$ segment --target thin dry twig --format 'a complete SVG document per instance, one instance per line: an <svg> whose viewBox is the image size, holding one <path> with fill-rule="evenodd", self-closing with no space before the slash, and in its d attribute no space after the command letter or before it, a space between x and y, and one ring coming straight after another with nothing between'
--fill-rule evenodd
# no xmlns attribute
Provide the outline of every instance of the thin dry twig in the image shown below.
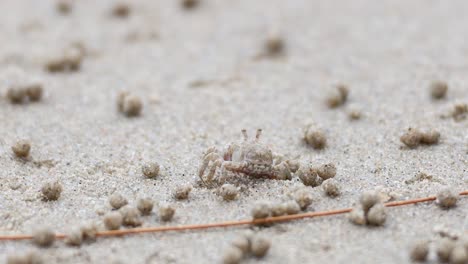
<svg viewBox="0 0 468 264"><path fill-rule="evenodd" d="M350 212L353 208L346 208L342 209L316 212L310 212L298 214L273 217L269 217L264 219L228 221L215 223L199 224L176 226L163 226L117 230L102 231L97 233L97 237L110 237L134 234L149 233L173 231L182 231L229 227L245 225L253 225L270 223L283 222L308 218L344 214ZM385 203L385 207L394 207L420 203L424 202L428 202L436 200L435 196L426 197L402 201L397 201ZM0 241L27 240L32 239L33 235L5 235L0 237ZM66 238L66 234L56 234L56 239L62 239ZM468 190L459 193L460 196L464 196L468 195Z"/></svg>

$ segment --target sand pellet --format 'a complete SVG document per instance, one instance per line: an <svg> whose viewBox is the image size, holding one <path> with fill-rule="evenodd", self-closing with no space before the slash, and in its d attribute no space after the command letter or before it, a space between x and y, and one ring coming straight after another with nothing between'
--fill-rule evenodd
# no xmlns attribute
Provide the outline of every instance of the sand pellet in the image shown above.
<svg viewBox="0 0 468 264"><path fill-rule="evenodd" d="M304 139L307 144L311 146L315 149L322 149L326 147L327 141L325 134L323 130L312 126L310 126L306 128L304 135Z"/></svg>
<svg viewBox="0 0 468 264"><path fill-rule="evenodd" d="M148 178L154 178L158 176L160 172L160 165L156 162L153 162L143 165L142 170L143 175Z"/></svg>
<svg viewBox="0 0 468 264"><path fill-rule="evenodd" d="M436 247L436 252L438 259L442 262L448 262L452 253L453 249L454 249L456 244L454 243L456 242L451 239L447 238L443 238L439 240Z"/></svg>
<svg viewBox="0 0 468 264"><path fill-rule="evenodd" d="M104 220L103 221L106 228L106 229L111 230L119 230L123 222L123 217L121 213L114 211L115 212L110 212L104 216Z"/></svg>
<svg viewBox="0 0 468 264"><path fill-rule="evenodd" d="M366 216L364 211L362 208L358 207L359 208L353 208L353 209L348 215L348 219L353 223L357 225L365 225L367 221L366 220Z"/></svg>
<svg viewBox="0 0 468 264"><path fill-rule="evenodd" d="M425 262L427 259L429 252L429 243L426 241L422 241L415 243L412 247L412 248L410 252L410 258L412 261L419 262Z"/></svg>
<svg viewBox="0 0 468 264"><path fill-rule="evenodd" d="M21 140L17 142L12 146L12 150L15 155L20 158L25 158L29 156L30 151L31 147L31 143L29 141L25 140Z"/></svg>
<svg viewBox="0 0 468 264"><path fill-rule="evenodd" d="M279 203L272 205L271 210L272 217L273 216L279 216L286 215L287 213L287 204L285 203Z"/></svg>
<svg viewBox="0 0 468 264"><path fill-rule="evenodd" d="M255 235L251 240L251 251L254 256L258 258L261 258L265 256L268 252L270 248L271 244L270 240L267 239L267 238L260 235Z"/></svg>
<svg viewBox="0 0 468 264"><path fill-rule="evenodd" d="M83 225L80 229L80 230L82 234L83 241L92 242L94 242L95 241L97 236L98 228L94 223L88 223L90 224Z"/></svg>
<svg viewBox="0 0 468 264"><path fill-rule="evenodd" d="M385 207L382 203L378 203L370 208L367 215L367 222L369 225L380 226L384 224L386 220L386 211Z"/></svg>
<svg viewBox="0 0 468 264"><path fill-rule="evenodd" d="M231 243L234 247L236 247L240 249L244 255L248 255L246 254L250 253L251 247L251 242L250 239L252 238L246 235L242 235L235 238Z"/></svg>
<svg viewBox="0 0 468 264"><path fill-rule="evenodd" d="M238 195L239 191L238 188L231 184L224 184L220 187L219 192L219 194L222 196L223 200L227 201L231 201L236 199Z"/></svg>
<svg viewBox="0 0 468 264"><path fill-rule="evenodd" d="M72 10L72 1L70 0L58 0L56 6L57 11L62 14L69 14Z"/></svg>
<svg viewBox="0 0 468 264"><path fill-rule="evenodd" d="M200 4L200 0L181 0L181 6L185 9L192 9L196 7Z"/></svg>
<svg viewBox="0 0 468 264"><path fill-rule="evenodd" d="M458 103L454 105L454 108L451 114L451 115L456 122L459 122L464 120L468 118L468 104L464 103Z"/></svg>
<svg viewBox="0 0 468 264"><path fill-rule="evenodd" d="M119 209L124 206L128 204L128 203L127 199L120 194L118 193L113 193L109 198L109 203L113 209Z"/></svg>
<svg viewBox="0 0 468 264"><path fill-rule="evenodd" d="M49 182L42 186L41 190L42 196L45 201L53 201L58 200L61 195L63 189L61 184L57 181L53 181L55 182Z"/></svg>
<svg viewBox="0 0 468 264"><path fill-rule="evenodd" d="M162 221L171 221L175 213L175 208L171 205L163 205L159 207L159 216Z"/></svg>
<svg viewBox="0 0 468 264"><path fill-rule="evenodd" d="M422 137L422 133L419 130L410 128L407 132L400 137L400 141L410 148L414 148L418 146L421 142Z"/></svg>
<svg viewBox="0 0 468 264"><path fill-rule="evenodd" d="M174 193L174 198L178 200L185 200L189 198L189 195L192 189L192 185L188 184L184 185L177 187Z"/></svg>
<svg viewBox="0 0 468 264"><path fill-rule="evenodd" d="M430 92L433 99L441 99L445 98L448 90L448 85L446 82L440 81L435 81L430 84Z"/></svg>
<svg viewBox="0 0 468 264"><path fill-rule="evenodd" d="M280 36L275 34L268 37L265 41L264 47L266 55L273 56L275 56L283 53L285 48L285 44L283 38Z"/></svg>
<svg viewBox="0 0 468 264"><path fill-rule="evenodd" d="M239 248L232 246L225 251L222 259L222 263L225 264L239 264L243 258L244 254L243 253Z"/></svg>
<svg viewBox="0 0 468 264"><path fill-rule="evenodd" d="M356 120L358 120L362 118L362 112L360 110L356 109L352 109L348 111L348 118L353 121Z"/></svg>
<svg viewBox="0 0 468 264"><path fill-rule="evenodd" d="M301 207L299 205L296 201L292 200L293 201L284 202L284 205L286 214L291 215L297 214L301 211Z"/></svg>
<svg viewBox="0 0 468 264"><path fill-rule="evenodd" d="M137 208L127 206L120 208L119 211L122 216L122 224L125 226L133 227L137 227L142 225L142 221L140 217L140 213Z"/></svg>
<svg viewBox="0 0 468 264"><path fill-rule="evenodd" d="M254 219L260 219L265 218L270 216L271 212L271 207L268 203L264 202L260 202L256 204L255 204L251 211L251 214Z"/></svg>
<svg viewBox="0 0 468 264"><path fill-rule="evenodd" d="M131 94L127 92L121 92L117 98L117 102L118 110L126 116L129 117L135 117L140 115L142 110L143 106L142 100L137 96Z"/></svg>
<svg viewBox="0 0 468 264"><path fill-rule="evenodd" d="M337 181L333 179L328 179L323 182L322 187L326 195L331 197L335 197L339 196L340 192L339 186Z"/></svg>
<svg viewBox="0 0 468 264"><path fill-rule="evenodd" d="M120 2L118 3L116 3L112 10L112 15L118 18L125 18L129 16L131 9L128 3Z"/></svg>
<svg viewBox="0 0 468 264"><path fill-rule="evenodd" d="M83 240L83 234L81 230L79 229L75 229L73 230L67 234L67 236L64 241L65 243L66 244L70 246L79 246L82 244Z"/></svg>
<svg viewBox="0 0 468 264"><path fill-rule="evenodd" d="M359 200L364 211L365 212L367 213L371 207L380 202L379 194L375 191L366 191L362 193Z"/></svg>
<svg viewBox="0 0 468 264"><path fill-rule="evenodd" d="M440 134L438 131L434 130L432 130L425 132L421 133L421 137L420 142L423 144L430 144L428 145L436 144L438 143L440 138Z"/></svg>
<svg viewBox="0 0 468 264"><path fill-rule="evenodd" d="M139 198L137 205L137 209L140 211L141 215L148 215L152 212L154 204L153 200L149 198L141 198L140 200Z"/></svg>
<svg viewBox="0 0 468 264"><path fill-rule="evenodd" d="M460 243L457 243L453 249L450 255L449 259L451 264L467 264L468 262L468 247L466 247Z"/></svg>
<svg viewBox="0 0 468 264"><path fill-rule="evenodd" d="M37 230L36 230L33 235L33 243L41 247L49 247L54 243L55 239L55 234L51 229L47 228L42 228Z"/></svg>
<svg viewBox="0 0 468 264"><path fill-rule="evenodd" d="M336 166L332 163L328 163L322 165L317 168L317 174L324 180L335 177L337 171Z"/></svg>
<svg viewBox="0 0 468 264"><path fill-rule="evenodd" d="M458 198L458 193L453 190L450 188L445 188L441 190L440 190L437 195L437 202L439 206L446 209L454 207L456 205Z"/></svg>
<svg viewBox="0 0 468 264"><path fill-rule="evenodd" d="M301 210L305 210L311 205L313 200L312 197L311 193L305 188L304 188L296 191L293 195L294 200L295 200L301 209Z"/></svg>
<svg viewBox="0 0 468 264"><path fill-rule="evenodd" d="M349 93L349 89L346 85L342 84L338 84L335 88L328 96L326 100L326 103L329 108L336 108L342 105L347 101Z"/></svg>

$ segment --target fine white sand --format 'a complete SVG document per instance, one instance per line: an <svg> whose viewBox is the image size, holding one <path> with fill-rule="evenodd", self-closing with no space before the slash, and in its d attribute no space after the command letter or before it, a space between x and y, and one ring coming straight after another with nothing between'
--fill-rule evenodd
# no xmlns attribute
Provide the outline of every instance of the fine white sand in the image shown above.
<svg viewBox="0 0 468 264"><path fill-rule="evenodd" d="M65 232L84 223L95 221L102 226L102 212L111 211L107 201L112 192L122 193L133 206L139 197L149 197L161 203L175 202L177 209L174 221L162 224L155 213L144 218L144 226L192 224L250 218L250 208L259 200L279 201L302 184L296 177L292 181L254 180L243 187L238 200L226 203L210 189L197 186L197 171L202 153L212 145L222 148L228 143L240 139L240 130L245 127L252 137L258 127L264 130L262 140L276 152L318 165L332 161L339 169L335 178L341 185L342 195L334 199L325 196L320 187L307 189L315 196L310 210L317 211L349 207L356 203L361 192L381 186L400 194L399 200L434 195L441 187L452 186L458 191L468 190L468 121L455 122L452 118L441 119L440 115L449 113L456 102L468 102L467 1L399 0L380 1L242 0L203 0L199 7L189 11L181 9L178 1L131 1L131 14L126 20L110 16L114 1L77 0L68 16L56 12L54 1L4 0L0 3L0 75L22 70L24 78L40 80L44 85L45 97L41 102L14 106L3 97L8 86L2 82L0 89L0 234L29 234L39 226L48 226L57 232ZM421 239L434 239L433 227L442 225L460 232L468 230L468 199L461 198L456 208L444 211L432 203L390 208L385 226L377 228L353 226L344 215L303 220L254 229L270 238L273 246L264 259L246 259L244 263L408 263L409 244ZM60 243L39 252L47 263L218 263L231 240L246 227L204 231L159 233L102 239L73 249ZM45 60L76 40L83 43L89 52L79 72L52 74L44 71ZM442 134L440 144L412 149L403 148L399 138L409 126L437 130ZM144 99L144 108L141 117L128 118L118 113L115 98L120 90L128 90ZM319 152L301 142L302 128L313 121L326 131L328 147ZM286 44L286 54L279 58L256 59L269 32L279 32ZM350 86L349 100L344 107L330 111L323 101L338 81ZM12 242L0 242L0 262L12 254L22 254L36 248L30 241ZM39 197L41 185L57 179L63 184L63 194L56 202L43 202ZM34 162L22 162L13 156L10 148L18 139L29 139L32 144L31 157ZM427 86L437 78L449 83L448 98L436 102L431 99ZM140 167L148 161L158 161L162 167L162 176L156 179L144 179ZM187 182L195 185L188 201L176 202L171 195L175 188ZM346 113L354 106L363 112L362 120L350 121ZM405 184L419 172L425 172L436 179ZM437 258L431 252L430 259L434 264Z"/></svg>

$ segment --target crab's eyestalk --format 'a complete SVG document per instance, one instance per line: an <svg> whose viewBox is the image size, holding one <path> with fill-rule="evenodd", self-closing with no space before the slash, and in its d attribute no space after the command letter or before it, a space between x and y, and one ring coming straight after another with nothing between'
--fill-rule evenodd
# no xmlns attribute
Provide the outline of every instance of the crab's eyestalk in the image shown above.
<svg viewBox="0 0 468 264"><path fill-rule="evenodd" d="M241 131L243 136L244 141L247 141L248 137L246 129L242 129Z"/></svg>
<svg viewBox="0 0 468 264"><path fill-rule="evenodd" d="M259 139L262 133L262 129L257 129L256 136L256 140L260 140Z"/></svg>

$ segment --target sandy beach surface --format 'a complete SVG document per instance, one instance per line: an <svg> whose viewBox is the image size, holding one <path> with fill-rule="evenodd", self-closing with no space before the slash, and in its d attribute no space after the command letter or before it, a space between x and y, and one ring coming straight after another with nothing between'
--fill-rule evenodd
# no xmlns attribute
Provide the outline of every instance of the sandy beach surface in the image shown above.
<svg viewBox="0 0 468 264"><path fill-rule="evenodd" d="M308 211L321 211L355 206L362 192L380 187L389 189L401 200L434 195L443 187L451 187L458 192L468 189L468 120L458 121L440 116L451 112L456 103L468 103L467 1L403 0L390 1L242 0L204 0L193 10L184 10L178 1L129 1L130 12L127 18L112 17L113 1L74 1L70 14L59 14L54 1L2 0L0 4L0 73L2 77L0 107L0 235L29 234L42 225L61 234L85 223L96 222L103 229L102 214L111 211L107 198L114 192L122 193L133 207L139 198L148 197L159 203L173 203L177 209L172 222L160 222L156 212L143 217L143 226L177 225L249 219L253 205L259 201L279 202L293 190L304 186L296 176L290 181L253 179L243 184L237 200L226 202L211 189L199 185L197 172L203 152L212 145L222 149L229 143L240 140L244 127L252 138L257 128L263 129L262 141L275 152L316 165L332 162L337 166L336 178L341 188L341 195L335 198L326 197L321 187L307 187L314 200ZM39 249L29 241L0 241L0 261L6 261L7 256L37 250L46 263L219 263L232 240L244 230L251 229L271 239L271 247L264 259L247 258L241 263L409 263L409 246L421 239L435 240L434 227L441 226L461 232L468 232L468 199L460 197L456 208L444 211L433 202L388 209L385 225L380 227L355 226L343 215L301 220L264 227L242 227L184 232L157 233L98 239L95 243L86 243L79 247L69 247L58 241L51 248ZM73 43L81 43L86 51L80 70L70 73L51 73L45 70L46 61ZM10 103L5 96L11 78L36 80L43 84L44 97L40 102L17 105ZM409 127L438 130L441 135L439 144L408 149L400 141L400 137ZM124 89L142 98L143 104L141 116L130 119L117 111L116 97ZM328 143L324 150L315 150L302 141L304 127L312 121L325 131ZM349 85L349 100L341 107L329 110L324 100L338 82ZM277 57L261 56L265 39L277 33L285 42L285 53ZM41 185L56 180L62 184L63 192L57 201L45 202L40 199ZM14 156L11 147L20 138L31 141L30 161L24 162ZM441 100L432 100L428 88L433 80L444 80L449 86L447 97ZM161 176L148 180L141 173L142 166L154 160L161 165ZM175 201L172 193L182 184L194 184L187 201ZM349 121L348 111L358 108L362 113L361 120ZM421 172L434 176L431 180L407 182ZM437 263L435 253L431 251L428 263Z"/></svg>

